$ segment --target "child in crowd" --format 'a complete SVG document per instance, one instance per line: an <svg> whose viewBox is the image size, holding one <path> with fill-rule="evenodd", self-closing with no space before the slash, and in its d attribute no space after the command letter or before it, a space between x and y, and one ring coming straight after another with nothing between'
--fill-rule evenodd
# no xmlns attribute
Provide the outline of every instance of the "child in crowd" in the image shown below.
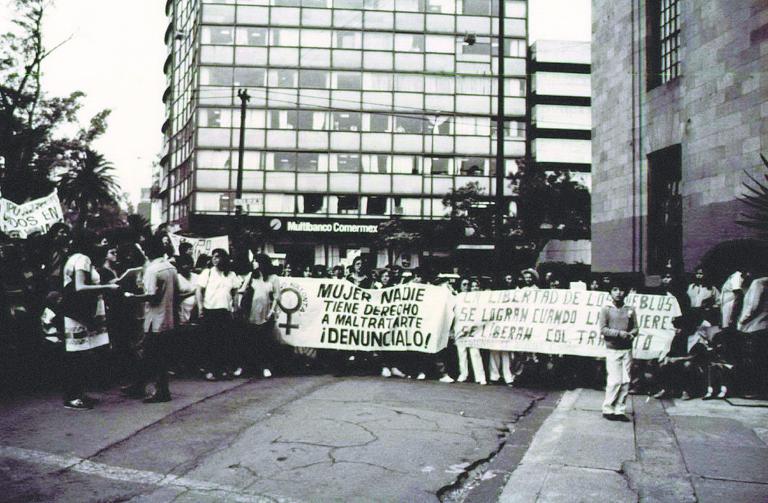
<svg viewBox="0 0 768 503"><path fill-rule="evenodd" d="M632 360L632 344L638 333L638 322L635 309L624 304L626 289L623 285L613 284L610 291L612 304L601 308L598 324L606 345L606 370L607 376L604 402L602 407L603 417L608 420L626 422L631 421L626 415L626 402L629 390L630 378L630 371Z"/></svg>

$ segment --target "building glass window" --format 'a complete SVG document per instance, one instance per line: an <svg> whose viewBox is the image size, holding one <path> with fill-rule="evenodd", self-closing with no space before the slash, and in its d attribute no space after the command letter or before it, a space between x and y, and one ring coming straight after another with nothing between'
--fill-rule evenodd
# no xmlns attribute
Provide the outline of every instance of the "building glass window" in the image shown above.
<svg viewBox="0 0 768 503"><path fill-rule="evenodd" d="M237 41L238 45L257 46L267 46L267 40L268 28L253 28L249 27L247 28L237 28Z"/></svg>
<svg viewBox="0 0 768 503"><path fill-rule="evenodd" d="M424 52L424 36L420 34L395 34L395 50L407 52Z"/></svg>
<svg viewBox="0 0 768 503"><path fill-rule="evenodd" d="M649 89L670 81L680 76L680 24L679 20L680 8L679 0L649 0L647 6L648 23L650 31L648 54L648 85Z"/></svg>
<svg viewBox="0 0 768 503"><path fill-rule="evenodd" d="M199 113L200 121L200 125L206 127L229 127L231 124L231 110L227 109L210 109L202 108Z"/></svg>
<svg viewBox="0 0 768 503"><path fill-rule="evenodd" d="M233 33L233 29L230 27L205 26L202 30L202 41L204 44L225 45L229 45L233 44L234 38Z"/></svg>
<svg viewBox="0 0 768 503"><path fill-rule="evenodd" d="M260 68L255 68L239 67L234 69L234 85L239 86L260 87L264 85L265 74L265 70Z"/></svg>
<svg viewBox="0 0 768 503"><path fill-rule="evenodd" d="M387 201L388 197L372 196L367 197L367 202L366 215L383 215L386 213Z"/></svg>
<svg viewBox="0 0 768 503"><path fill-rule="evenodd" d="M298 153L297 158L297 170L307 172L318 172L319 157L319 153Z"/></svg>
<svg viewBox="0 0 768 503"><path fill-rule="evenodd" d="M654 152L648 156L649 169L648 216L648 272L653 273L661 273L670 267L674 270L681 270L682 264L682 196L680 191L681 177L681 148L679 144Z"/></svg>
<svg viewBox="0 0 768 503"><path fill-rule="evenodd" d="M361 131L361 114L358 112L333 112L333 129L336 131Z"/></svg>
<svg viewBox="0 0 768 503"><path fill-rule="evenodd" d="M337 170L340 172L361 172L361 160L359 154L339 154L337 157L337 164L338 162Z"/></svg>
<svg viewBox="0 0 768 503"><path fill-rule="evenodd" d="M389 132L389 115L381 114L370 114L370 132Z"/></svg>
<svg viewBox="0 0 768 503"><path fill-rule="evenodd" d="M360 32L354 31L335 31L335 41L334 48L351 49L362 49L362 37Z"/></svg>
<svg viewBox="0 0 768 503"><path fill-rule="evenodd" d="M360 90L362 87L362 75L358 72L337 72L337 80L336 89L349 90Z"/></svg>
<svg viewBox="0 0 768 503"><path fill-rule="evenodd" d="M270 127L273 129L296 129L297 117L297 112L293 110L270 110Z"/></svg>
<svg viewBox="0 0 768 503"><path fill-rule="evenodd" d="M299 80L300 88L319 88L324 89L328 87L328 72L323 70L301 70Z"/></svg>
<svg viewBox="0 0 768 503"><path fill-rule="evenodd" d="M405 133L419 134L423 132L424 124L424 119L420 117L413 117L399 115L395 117L395 128L396 132Z"/></svg>
<svg viewBox="0 0 768 503"><path fill-rule="evenodd" d="M346 196L338 196L338 209L339 213L355 212L359 209L359 205L360 201L359 196L353 195Z"/></svg>
<svg viewBox="0 0 768 503"><path fill-rule="evenodd" d="M430 174L435 175L446 175L450 174L450 158L446 157L433 157L429 159L430 161Z"/></svg>
<svg viewBox="0 0 768 503"><path fill-rule="evenodd" d="M297 70L291 69L276 69L277 79L277 87L284 88L293 88L296 86L297 74L298 74Z"/></svg>
<svg viewBox="0 0 768 503"><path fill-rule="evenodd" d="M326 129L326 112L319 112L302 110L298 112L298 128L302 130L322 130Z"/></svg>
<svg viewBox="0 0 768 503"><path fill-rule="evenodd" d="M296 154L292 152L274 152L274 170L279 171L294 171L296 168Z"/></svg>
<svg viewBox="0 0 768 503"><path fill-rule="evenodd" d="M460 159L460 174L464 176L482 176L484 173L484 167L487 161L485 158L477 157L469 157Z"/></svg>
<svg viewBox="0 0 768 503"><path fill-rule="evenodd" d="M323 207L323 196L319 194L302 194L303 204L303 213L312 214L319 213Z"/></svg>

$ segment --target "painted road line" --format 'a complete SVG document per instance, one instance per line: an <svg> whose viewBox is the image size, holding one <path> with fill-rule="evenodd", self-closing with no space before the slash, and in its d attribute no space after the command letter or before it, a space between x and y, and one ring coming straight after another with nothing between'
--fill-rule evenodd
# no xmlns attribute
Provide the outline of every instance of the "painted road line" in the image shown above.
<svg viewBox="0 0 768 503"><path fill-rule="evenodd" d="M250 503L254 502L263 503L291 503L287 498L267 496L246 491L230 486L183 477L109 465L71 456L66 456L9 446L0 446L0 457L37 464L47 465L83 474L96 476L106 479L145 485L174 488L214 496L218 495L227 501Z"/></svg>

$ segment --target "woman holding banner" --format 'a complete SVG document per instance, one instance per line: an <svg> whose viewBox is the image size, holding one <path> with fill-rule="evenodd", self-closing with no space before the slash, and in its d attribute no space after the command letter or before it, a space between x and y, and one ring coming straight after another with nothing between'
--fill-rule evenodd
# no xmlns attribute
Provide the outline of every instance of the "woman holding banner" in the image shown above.
<svg viewBox="0 0 768 503"><path fill-rule="evenodd" d="M395 352L390 351L382 353L381 358L382 362L381 377L389 377L393 376L403 378L407 375L401 371L399 367L407 368L407 361L408 357L406 352L398 351ZM396 286L393 273L390 269L384 269L380 272L379 281L374 283L373 287L379 289L388 288Z"/></svg>
<svg viewBox="0 0 768 503"><path fill-rule="evenodd" d="M353 259L352 266L352 270L350 274L346 276L346 280L361 288L367 289L373 287L373 280L370 273L367 271L362 257L359 255ZM354 352L347 352L346 363L347 367L355 366L368 368L368 355L365 355L365 352L356 351ZM333 364L339 371L342 365ZM348 367L347 371L351 370Z"/></svg>
<svg viewBox="0 0 768 503"><path fill-rule="evenodd" d="M468 356L471 361L473 373L475 378L475 382L482 385L486 385L485 371L479 348L468 348L459 344L459 341L457 340L456 348L458 353L459 375L456 380L458 382L466 382L469 374L468 361ZM459 294L470 292L471 284L469 277L461 277L458 284Z"/></svg>

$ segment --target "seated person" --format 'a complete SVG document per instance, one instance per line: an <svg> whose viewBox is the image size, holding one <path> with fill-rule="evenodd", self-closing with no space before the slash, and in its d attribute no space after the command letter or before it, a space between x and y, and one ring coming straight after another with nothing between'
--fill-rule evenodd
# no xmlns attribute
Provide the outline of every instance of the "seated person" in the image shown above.
<svg viewBox="0 0 768 503"><path fill-rule="evenodd" d="M675 335L668 353L659 359L659 365L656 379L659 390L653 398L660 398L675 396L678 390L683 400L691 399L700 386L699 378L705 365L706 343L707 339L706 328L702 328L703 323L709 324L704 321L699 311L696 310L674 319Z"/></svg>

